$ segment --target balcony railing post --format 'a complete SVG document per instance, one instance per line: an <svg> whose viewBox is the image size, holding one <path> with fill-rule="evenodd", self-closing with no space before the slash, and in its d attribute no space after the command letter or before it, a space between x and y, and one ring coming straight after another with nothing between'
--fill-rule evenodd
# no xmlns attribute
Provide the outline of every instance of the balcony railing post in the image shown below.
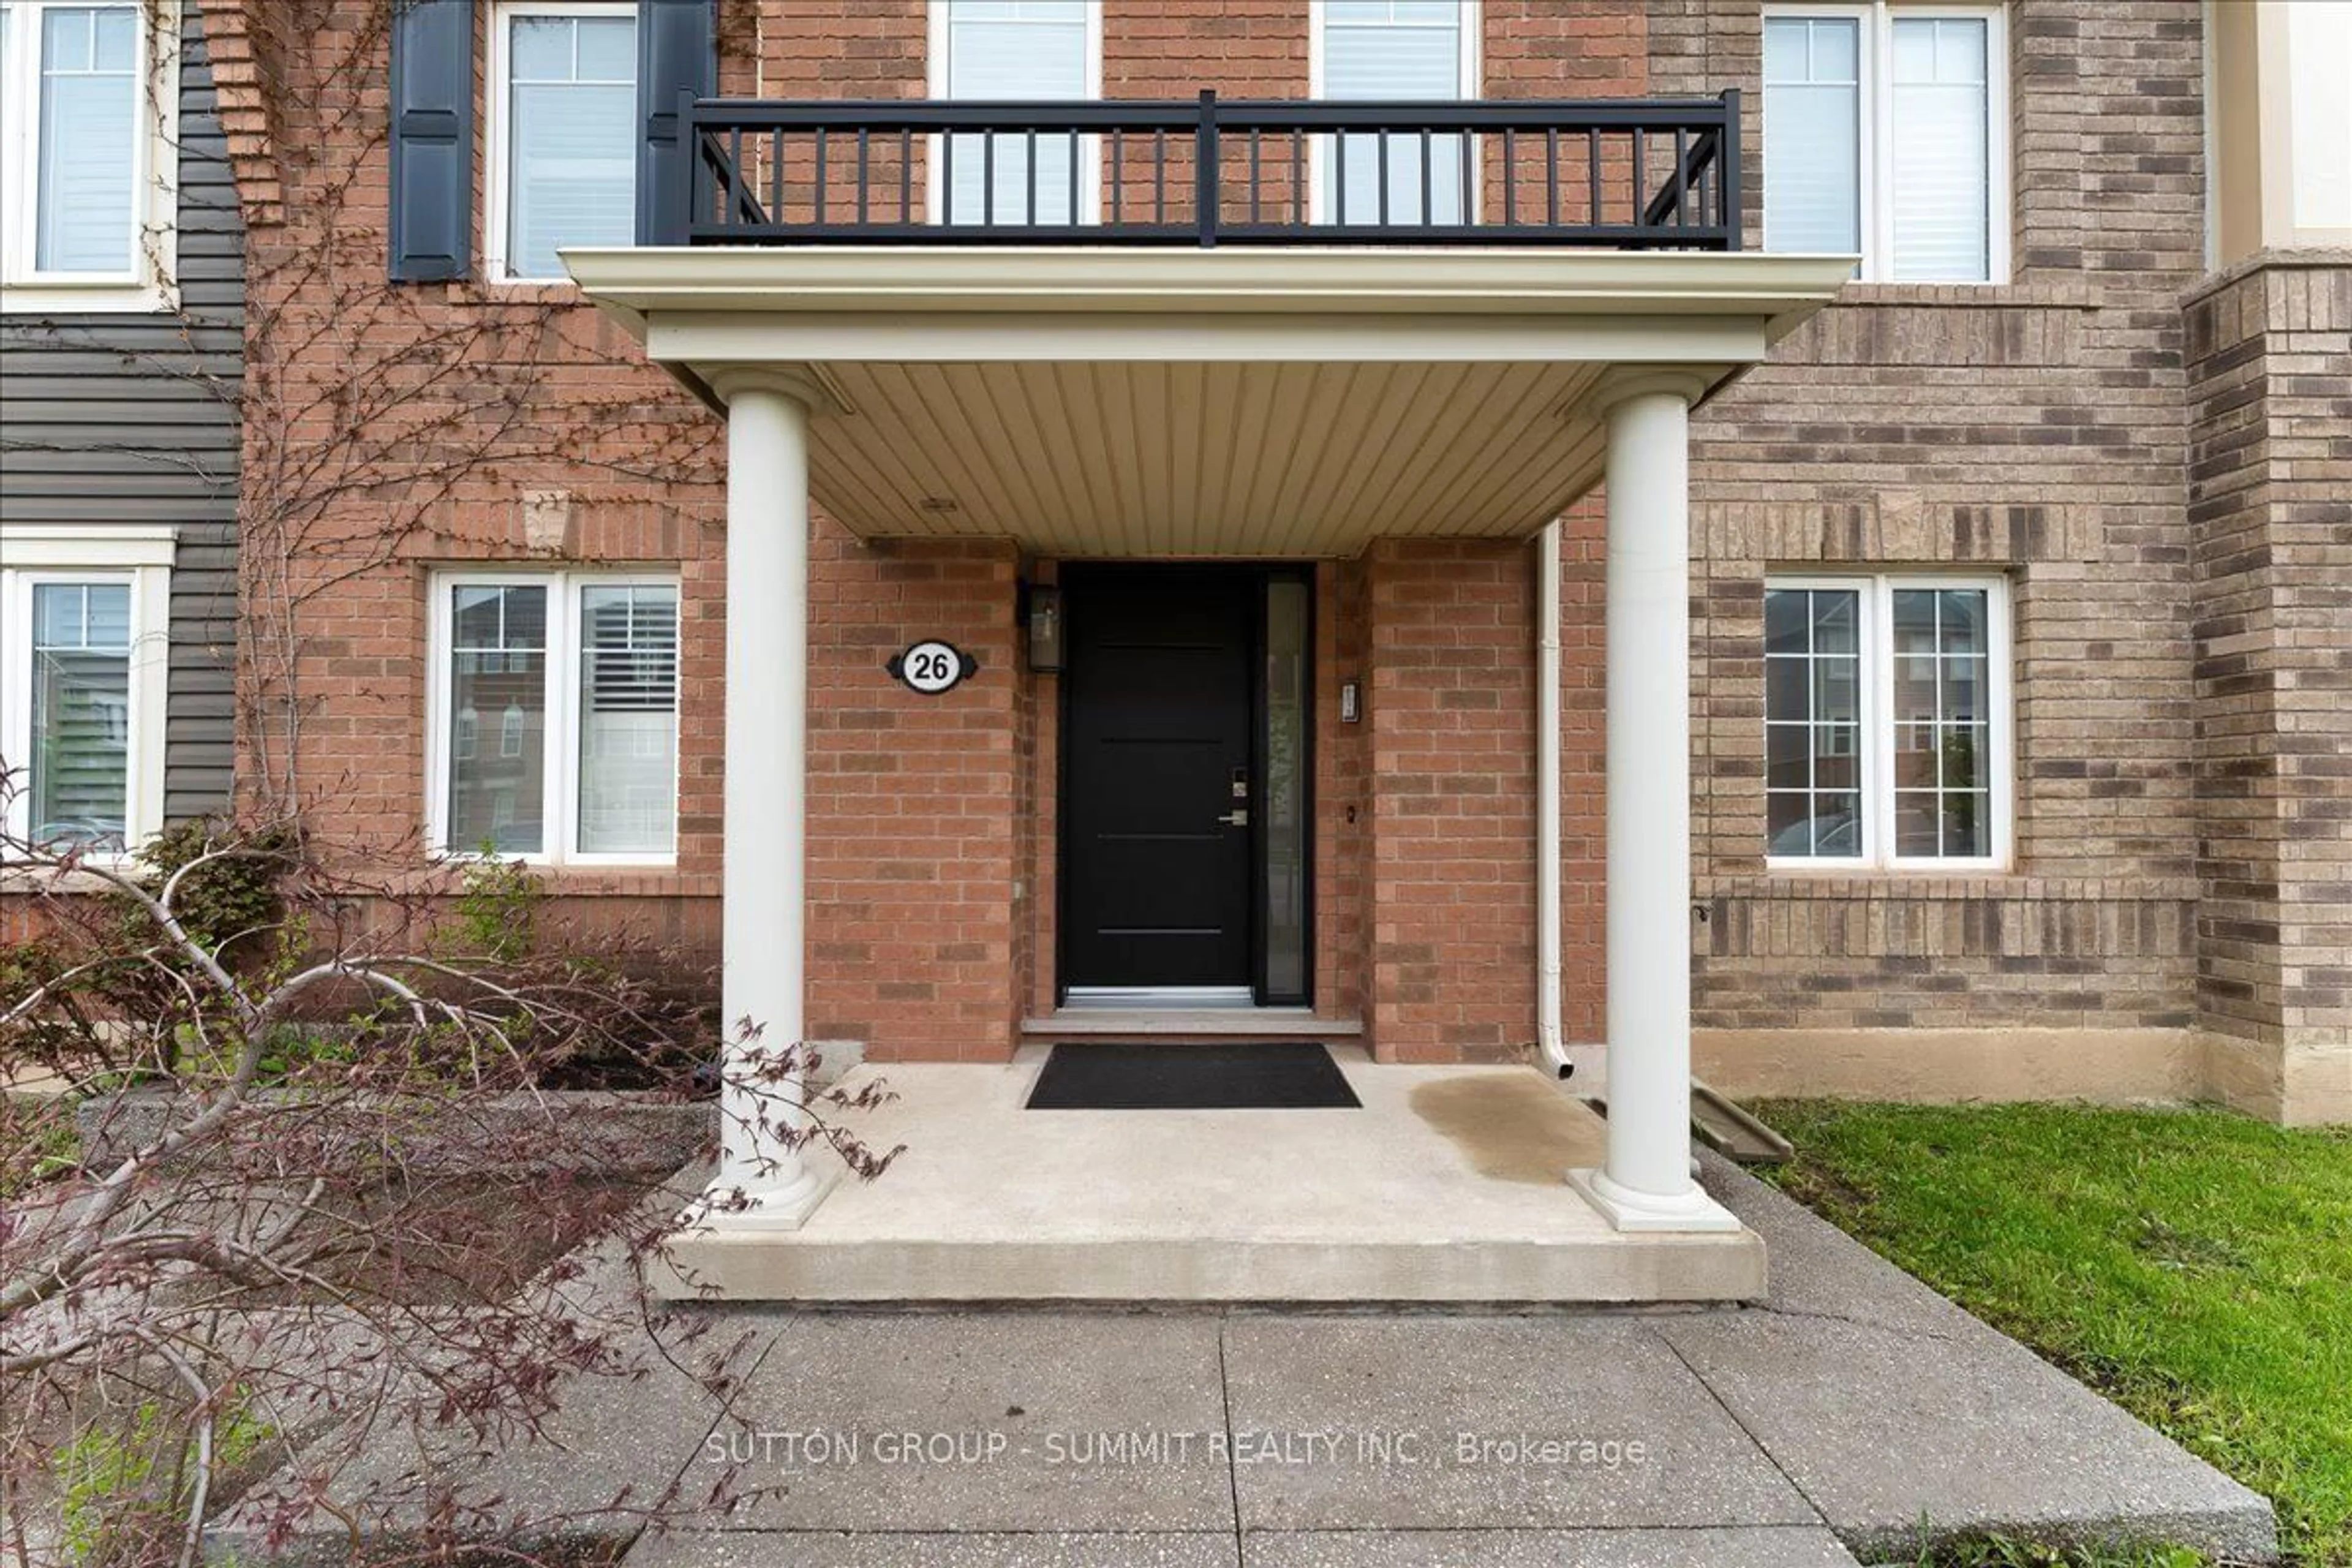
<svg viewBox="0 0 2352 1568"><path fill-rule="evenodd" d="M670 175L656 197L656 230L653 243L682 246L691 244L691 226L698 212L707 210L707 203L699 198L703 163L699 129L695 118L696 91L685 87L677 92L676 118L676 151L674 158L656 163Z"/></svg>
<svg viewBox="0 0 2352 1568"><path fill-rule="evenodd" d="M1216 117L1216 97L1213 89L1202 89L1199 96L1200 123L1196 142L1196 213L1201 246L1205 248L1216 246L1222 174L1219 166L1219 136Z"/></svg>
<svg viewBox="0 0 2352 1568"><path fill-rule="evenodd" d="M1741 181L1740 90L1733 87L1721 92L1724 121L1717 147L1718 175L1717 185L1721 208L1720 223L1727 237L1725 249L1736 253L1743 247L1742 230L1743 207Z"/></svg>

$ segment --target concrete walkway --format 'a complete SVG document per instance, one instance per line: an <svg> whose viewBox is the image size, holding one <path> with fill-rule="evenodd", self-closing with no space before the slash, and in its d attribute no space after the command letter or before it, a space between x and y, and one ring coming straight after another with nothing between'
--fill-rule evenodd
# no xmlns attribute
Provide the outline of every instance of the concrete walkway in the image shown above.
<svg viewBox="0 0 2352 1568"><path fill-rule="evenodd" d="M1767 1568L1910 1559L1920 1533L2179 1542L2234 1561L2269 1561L2274 1529L2267 1504L1745 1174L1716 1164L1706 1181L1770 1246L1774 1294L1757 1308L1482 1314L1423 1310L1339 1312L1054 1310L817 1313L709 1308L751 1331L740 1392L722 1411L693 1385L662 1375L584 1388L554 1422L564 1447L436 1458L549 1513L599 1510L625 1486L640 1500L675 1482L691 1504L739 1460L748 1502L690 1513L653 1532L626 1510L566 1530L579 1545L627 1546L629 1568L786 1563L844 1568L1087 1568L1159 1564L1171 1568L1509 1568L1516 1564ZM297 1544L299 1555L344 1561L341 1535ZM416 1472L417 1458L384 1451L378 1477ZM231 1529L217 1544L265 1560Z"/></svg>

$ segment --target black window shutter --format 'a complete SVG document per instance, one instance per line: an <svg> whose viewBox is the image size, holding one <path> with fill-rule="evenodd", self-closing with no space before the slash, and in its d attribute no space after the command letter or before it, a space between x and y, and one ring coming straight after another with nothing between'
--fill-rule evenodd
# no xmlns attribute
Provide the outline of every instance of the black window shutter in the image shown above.
<svg viewBox="0 0 2352 1568"><path fill-rule="evenodd" d="M470 235L472 216L475 11L469 0L396 0L391 42L390 271L395 281L432 281L465 278L470 270Z"/></svg>
<svg viewBox="0 0 2352 1568"><path fill-rule="evenodd" d="M640 0L638 31L638 100L643 127L637 163L635 233L639 245L684 244L689 207L688 189L689 164L679 135L677 102L682 90L710 97L718 90L714 0Z"/></svg>

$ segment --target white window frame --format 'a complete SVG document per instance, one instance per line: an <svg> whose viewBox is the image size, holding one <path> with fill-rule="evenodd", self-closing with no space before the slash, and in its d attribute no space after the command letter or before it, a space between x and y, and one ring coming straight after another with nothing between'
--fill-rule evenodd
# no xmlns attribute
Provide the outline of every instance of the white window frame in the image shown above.
<svg viewBox="0 0 2352 1568"><path fill-rule="evenodd" d="M169 660L170 574L175 551L175 531L169 525L82 529L62 526L0 525L0 756L18 769L30 758L32 587L46 583L118 584L130 586L129 750L127 761L124 852L89 857L109 866L131 859L163 825ZM7 827L19 837L29 830L30 795L20 792L8 805Z"/></svg>
<svg viewBox="0 0 2352 1568"><path fill-rule="evenodd" d="M1458 0L1460 16L1457 101L1477 100L1483 93L1483 0ZM1309 141L1309 225L1321 225L1330 221L1328 136L1318 136ZM1327 102L1326 42L1327 0L1309 0L1309 100ZM1476 225L1480 220L1484 173L1482 140L1475 134L1469 137L1472 177L1465 197L1465 224Z"/></svg>
<svg viewBox="0 0 2352 1568"><path fill-rule="evenodd" d="M482 251L487 279L497 287L530 289L577 288L568 276L534 277L513 272L509 255L511 190L510 156L512 87L511 79L511 22L517 18L612 18L627 14L641 30L646 21L635 0L495 0L485 8L488 33L483 91L486 100ZM632 198L635 199L634 163Z"/></svg>
<svg viewBox="0 0 2352 1568"><path fill-rule="evenodd" d="M134 246L131 268L112 273L41 271L36 268L40 39L42 13L123 0L5 0L0 26L8 28L6 80L0 80L0 313L52 315L85 312L151 312L177 309L178 117L181 52L181 0L127 0L135 13L134 57L145 63L137 105L140 124L133 135Z"/></svg>
<svg viewBox="0 0 2352 1568"><path fill-rule="evenodd" d="M1857 646L1861 655L1858 791L1862 807L1861 853L1853 857L1766 856L1767 869L1773 872L1901 871L1954 874L2005 870L2011 865L2014 758L2010 582L2002 575L1913 573L1769 574L1764 588L1857 593ZM1892 626L1892 595L1897 589L1950 589L1987 593L1989 775L1989 853L1980 857L1905 857L1895 853L1893 653L1885 641Z"/></svg>
<svg viewBox="0 0 2352 1568"><path fill-rule="evenodd" d="M1844 3L1766 5L1765 19L1853 19L1859 23L1858 234L1863 248L1856 280L1906 287L1997 288L2011 281L2011 241L2015 217L2010 132L2011 86L2005 4L1913 4L1906 0L1848 0ZM1892 22L1896 18L1982 20L1987 24L1987 276L1983 279L1924 282L1894 279L1894 205L1887 171L1893 145ZM1772 250L1769 204L1764 205L1764 249ZM1759 116L1769 116L1769 86L1759 94Z"/></svg>
<svg viewBox="0 0 2352 1568"><path fill-rule="evenodd" d="M950 81L950 12L954 0L927 0L926 94L932 101L955 102ZM1079 222L1086 226L1100 224L1102 216L1101 139L1097 134L1081 136L1077 156ZM1103 0L1084 0L1085 33L1085 94L1082 101L1101 101L1103 95ZM944 178L942 134L935 133L926 138L925 189L925 222L936 227L946 221L948 194Z"/></svg>
<svg viewBox="0 0 2352 1568"><path fill-rule="evenodd" d="M494 857L545 866L599 867L673 867L677 858L677 793L683 771L683 679L674 706L672 840L661 850L583 854L577 850L579 788L581 603L587 587L666 587L677 595L682 657L684 603L681 575L674 569L510 570L470 568L433 572L429 578L425 796L429 851L445 861L474 861L486 858L478 849L447 845L454 741L449 706L453 679L453 592L464 586L543 587L550 596L545 658L548 683L543 742L549 753L542 761L542 847L535 852Z"/></svg>

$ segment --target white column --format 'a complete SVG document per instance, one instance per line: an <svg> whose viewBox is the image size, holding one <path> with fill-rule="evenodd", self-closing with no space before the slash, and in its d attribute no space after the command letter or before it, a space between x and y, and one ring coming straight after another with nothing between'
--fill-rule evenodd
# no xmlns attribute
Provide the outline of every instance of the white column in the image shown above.
<svg viewBox="0 0 2352 1568"><path fill-rule="evenodd" d="M1739 1222L1697 1187L1690 1169L1690 820L1688 632L1688 415L1700 383L1670 375L1629 378L1603 390L1608 401L1606 618L1606 1069L1608 1113L1606 1168L1571 1172L1569 1179L1621 1230L1737 1230Z"/></svg>
<svg viewBox="0 0 2352 1568"><path fill-rule="evenodd" d="M781 1073L780 1059L804 1039L805 844L809 498L807 489L809 393L792 378L746 374L717 382L728 405L725 717L722 897L722 1010L727 1046L723 1067L721 1160L709 1195L720 1205L702 1218L719 1228L797 1229L822 1199L828 1185L778 1133L806 1123L797 1107L805 1084L797 1062ZM761 1027L756 1041L740 1037L746 1018ZM749 1205L730 1207L725 1201L740 1189Z"/></svg>

